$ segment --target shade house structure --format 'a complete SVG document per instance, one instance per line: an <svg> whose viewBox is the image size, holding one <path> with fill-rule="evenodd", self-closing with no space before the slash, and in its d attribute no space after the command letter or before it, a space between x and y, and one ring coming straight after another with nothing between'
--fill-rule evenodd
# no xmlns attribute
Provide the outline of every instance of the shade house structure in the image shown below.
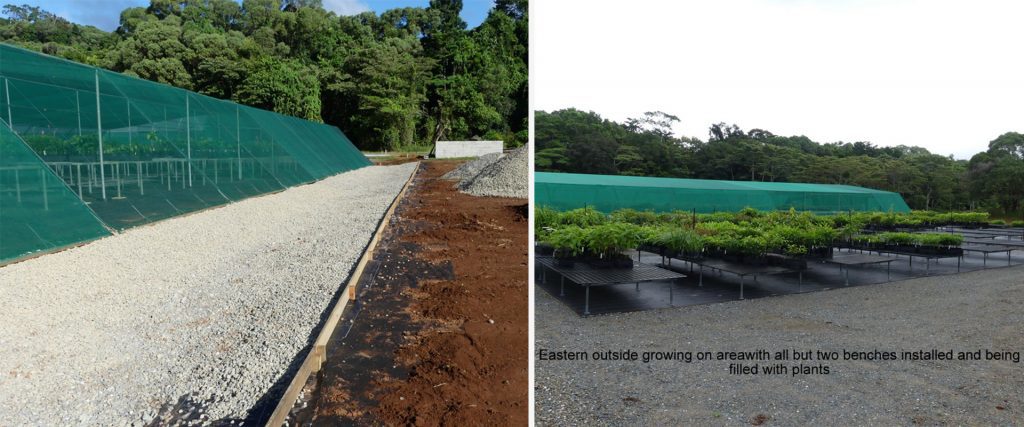
<svg viewBox="0 0 1024 427"><path fill-rule="evenodd" d="M679 210L702 213L733 212L748 207L764 210L786 210L793 209L821 214L830 214L853 211L879 211L910 212L909 208L901 196L896 193L854 186L822 184L712 180L537 172L535 176L535 198L537 205L562 210L567 210L589 206L606 213L625 208L643 211L668 212Z"/></svg>
<svg viewBox="0 0 1024 427"><path fill-rule="evenodd" d="M246 106L5 45L0 45L0 202L0 262L101 237L115 231L291 187L372 164L338 128Z"/></svg>

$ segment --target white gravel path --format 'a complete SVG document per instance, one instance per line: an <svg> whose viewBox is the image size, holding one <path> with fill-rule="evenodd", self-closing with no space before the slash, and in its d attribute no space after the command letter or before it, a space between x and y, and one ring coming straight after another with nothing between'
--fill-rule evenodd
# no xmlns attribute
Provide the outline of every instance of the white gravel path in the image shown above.
<svg viewBox="0 0 1024 427"><path fill-rule="evenodd" d="M242 418L281 375L304 346L325 309L365 247L381 217L417 164L368 167L281 192L138 228L77 248L0 268L0 307L4 307L0 331L0 425L140 424L154 420L161 407L191 393L206 404L207 419Z"/></svg>

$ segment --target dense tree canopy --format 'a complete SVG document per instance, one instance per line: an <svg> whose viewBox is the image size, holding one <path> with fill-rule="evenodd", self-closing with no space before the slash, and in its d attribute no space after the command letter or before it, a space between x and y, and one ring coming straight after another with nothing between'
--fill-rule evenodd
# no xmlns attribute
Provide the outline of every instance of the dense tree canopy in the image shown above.
<svg viewBox="0 0 1024 427"><path fill-rule="evenodd" d="M717 123L709 126L708 141L674 137L671 128L680 118L661 112L649 112L620 124L602 118L596 113L568 109L551 112L537 111L535 118L537 170L545 171L716 179L827 183L856 185L899 192L913 209L982 209L1019 217L1024 206L1024 134L1011 132L1001 135L989 144L989 150L965 161L934 154L923 148L906 146L880 147L867 142L819 144L804 136L782 137L762 129L744 130L735 124Z"/></svg>
<svg viewBox="0 0 1024 427"><path fill-rule="evenodd" d="M527 141L527 41L528 31L527 0L499 0L480 26L469 30L460 16L462 0L432 0L427 8L398 8L377 15L371 12L342 17L325 10L321 0L151 0L150 5L122 10L119 28L112 33L71 23L38 7L5 5L0 23L1 40L51 54L249 105L338 126L362 149L393 149L445 139L501 139L513 147Z"/></svg>

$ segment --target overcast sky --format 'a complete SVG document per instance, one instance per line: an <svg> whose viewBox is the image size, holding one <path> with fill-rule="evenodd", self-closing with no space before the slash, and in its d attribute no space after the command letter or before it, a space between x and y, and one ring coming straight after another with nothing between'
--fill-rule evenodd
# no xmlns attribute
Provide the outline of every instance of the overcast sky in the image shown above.
<svg viewBox="0 0 1024 427"><path fill-rule="evenodd" d="M1011 1L809 0L728 0L684 1L632 0L604 8L585 0L535 1L532 11L531 82L535 109L548 111L570 107L594 111L617 122L657 109L681 117L678 134L706 139L709 124L716 122L736 123L745 129L762 128L783 135L805 135L818 142L867 141L884 146L905 144L923 146L936 153L964 158L987 148L987 143L1006 131L1024 131L1024 35L1021 31L1024 2Z"/></svg>
<svg viewBox="0 0 1024 427"><path fill-rule="evenodd" d="M76 23L95 26L107 31L112 31L117 28L121 11L128 7L149 6L149 0L13 0L9 3L36 5ZM341 15L350 15L372 10L378 13L394 8L405 7L426 7L430 0L323 0L324 7ZM472 29L484 20L493 4L494 0L463 0L464 7L462 17Z"/></svg>

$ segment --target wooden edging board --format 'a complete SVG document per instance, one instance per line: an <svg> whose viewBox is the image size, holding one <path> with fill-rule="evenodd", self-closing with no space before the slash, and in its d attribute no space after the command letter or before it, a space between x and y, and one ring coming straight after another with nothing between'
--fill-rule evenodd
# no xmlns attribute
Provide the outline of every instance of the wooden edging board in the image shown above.
<svg viewBox="0 0 1024 427"><path fill-rule="evenodd" d="M266 425L270 427L279 427L283 425L287 417L294 406L299 394L311 375L319 371L326 360L326 346L334 332L345 308L350 300L354 300L356 295L356 288L367 263L372 259L373 253L382 235L385 228L419 169L417 165L381 220L373 236L334 305L325 323L313 345L299 369L293 378Z"/></svg>

